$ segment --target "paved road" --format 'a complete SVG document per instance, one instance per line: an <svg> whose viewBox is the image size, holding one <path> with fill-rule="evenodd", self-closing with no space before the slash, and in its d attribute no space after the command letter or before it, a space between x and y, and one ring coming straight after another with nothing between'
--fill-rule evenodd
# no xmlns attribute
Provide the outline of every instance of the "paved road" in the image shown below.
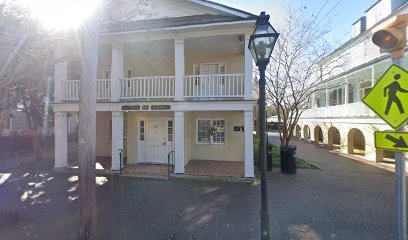
<svg viewBox="0 0 408 240"><path fill-rule="evenodd" d="M283 175L275 168L268 176L272 239L394 239L394 183L392 173L339 156L308 143L294 142L298 147L298 155L320 168L320 170L299 170L295 176ZM175 234L175 239L204 239L237 240L259 239L260 186L256 185L210 181L194 181L180 180L160 181L142 180L113 176L98 179L102 185L97 187L98 235L100 240L145 239L168 239L169 234ZM0 173L12 173L7 181L0 185L0 210L16 210L22 219L12 223L0 225L0 239L10 240L39 239L43 240L76 239L78 220L77 182L73 174L55 173L45 166L33 166L28 160L21 164L8 164L16 162L15 157L0 157ZM271 141L277 141L274 136Z"/></svg>

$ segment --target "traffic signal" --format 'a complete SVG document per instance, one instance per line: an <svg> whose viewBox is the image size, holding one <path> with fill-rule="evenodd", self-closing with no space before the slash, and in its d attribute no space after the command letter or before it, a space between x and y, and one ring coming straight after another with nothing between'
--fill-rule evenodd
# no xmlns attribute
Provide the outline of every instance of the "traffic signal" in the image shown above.
<svg viewBox="0 0 408 240"><path fill-rule="evenodd" d="M407 27L397 28L392 27L390 28L386 28L378 31L374 33L372 39L373 43L380 47L382 51L390 52L403 49L406 45L406 32L405 28Z"/></svg>

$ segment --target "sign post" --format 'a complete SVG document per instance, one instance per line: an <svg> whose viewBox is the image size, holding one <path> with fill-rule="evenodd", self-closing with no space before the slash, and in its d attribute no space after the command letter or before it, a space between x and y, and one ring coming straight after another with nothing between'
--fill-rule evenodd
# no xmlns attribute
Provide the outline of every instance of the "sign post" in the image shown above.
<svg viewBox="0 0 408 240"><path fill-rule="evenodd" d="M396 191L397 234L397 240L406 240L406 188L404 152L408 152L408 133L404 132L404 125L408 118L408 72L399 66L402 62L402 58L393 58L393 64L377 82L367 95L363 98L363 102L377 114L381 118L397 131L395 132L388 131L375 133L375 144L376 148L391 150L396 151L395 155Z"/></svg>

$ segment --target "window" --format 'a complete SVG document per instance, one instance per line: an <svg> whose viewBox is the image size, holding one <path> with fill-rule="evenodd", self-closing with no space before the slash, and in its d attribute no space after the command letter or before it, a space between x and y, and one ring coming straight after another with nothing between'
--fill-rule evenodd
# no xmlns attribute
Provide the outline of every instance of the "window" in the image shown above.
<svg viewBox="0 0 408 240"><path fill-rule="evenodd" d="M127 78L131 78L132 76L132 69L130 68L128 68L127 73Z"/></svg>
<svg viewBox="0 0 408 240"><path fill-rule="evenodd" d="M322 90L317 90L315 93L315 104L317 108L321 107L325 107L326 105L326 94L324 89Z"/></svg>
<svg viewBox="0 0 408 240"><path fill-rule="evenodd" d="M371 80L366 80L359 82L359 92L360 100L362 100L368 93L371 89L372 88L371 85Z"/></svg>
<svg viewBox="0 0 408 240"><path fill-rule="evenodd" d="M171 121L168 121L168 140L169 142L173 141L173 121L169 120Z"/></svg>
<svg viewBox="0 0 408 240"><path fill-rule="evenodd" d="M355 85L353 84L349 84L348 87L348 103L352 103L356 102L355 93Z"/></svg>
<svg viewBox="0 0 408 240"><path fill-rule="evenodd" d="M225 74L226 72L226 63L214 63L206 64L208 63L204 64L193 64L193 74L196 75L204 75L221 74ZM195 80L195 85L200 85L199 79L197 76ZM224 77L220 77L220 84L224 85Z"/></svg>
<svg viewBox="0 0 408 240"><path fill-rule="evenodd" d="M329 91L329 106L339 105L344 104L344 89L342 88L336 88L338 89L333 89Z"/></svg>
<svg viewBox="0 0 408 240"><path fill-rule="evenodd" d="M144 141L145 139L145 129L144 120L141 120L140 123L140 141Z"/></svg>
<svg viewBox="0 0 408 240"><path fill-rule="evenodd" d="M225 126L226 120L224 119L198 119L197 122L197 143L200 144L225 144L226 138Z"/></svg>
<svg viewBox="0 0 408 240"><path fill-rule="evenodd" d="M111 143L112 141L112 119L109 119L108 122L108 131L107 135L108 139L108 143ZM123 142L127 142L127 127L128 129L127 124L127 118L124 118L123 121Z"/></svg>
<svg viewBox="0 0 408 240"><path fill-rule="evenodd" d="M108 70L104 70L104 79L110 79L110 71Z"/></svg>

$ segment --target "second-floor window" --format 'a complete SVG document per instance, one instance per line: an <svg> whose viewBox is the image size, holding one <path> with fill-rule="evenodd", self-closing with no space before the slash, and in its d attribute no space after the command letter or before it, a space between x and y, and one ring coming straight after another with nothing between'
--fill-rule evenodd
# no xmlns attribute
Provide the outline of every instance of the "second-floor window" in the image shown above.
<svg viewBox="0 0 408 240"><path fill-rule="evenodd" d="M110 79L110 71L105 69L104 72L104 79Z"/></svg>
<svg viewBox="0 0 408 240"><path fill-rule="evenodd" d="M359 82L359 93L360 101L366 96L371 89L372 87L371 80L364 80Z"/></svg>
<svg viewBox="0 0 408 240"><path fill-rule="evenodd" d="M333 89L329 90L329 106L339 105L344 104L344 89L342 88L335 88L337 89Z"/></svg>
<svg viewBox="0 0 408 240"><path fill-rule="evenodd" d="M321 90L317 90L315 93L315 107L319 108L320 107L325 107L326 105L326 97L325 90L323 89Z"/></svg>

